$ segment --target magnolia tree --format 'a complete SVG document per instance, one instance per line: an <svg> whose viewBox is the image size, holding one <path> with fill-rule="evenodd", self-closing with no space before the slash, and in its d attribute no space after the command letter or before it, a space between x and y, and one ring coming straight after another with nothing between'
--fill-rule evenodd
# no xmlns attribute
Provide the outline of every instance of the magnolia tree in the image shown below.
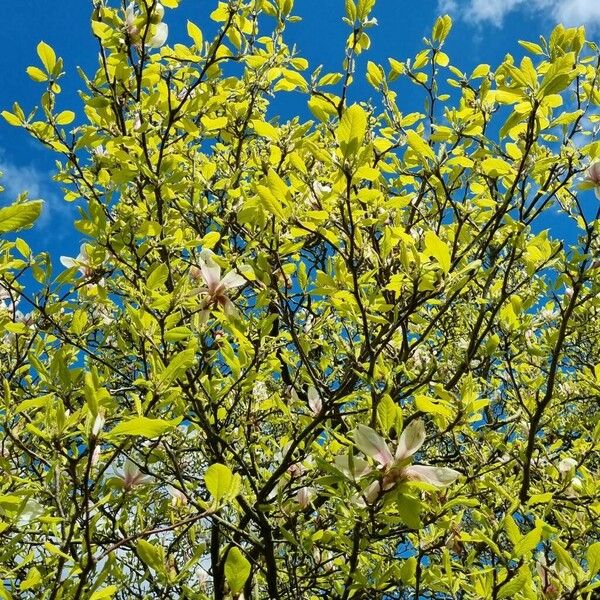
<svg viewBox="0 0 600 600"><path fill-rule="evenodd" d="M295 19L292 0L233 0L218 3L211 15L219 30L211 40L188 21L189 40L169 41L167 25L178 0L136 0L130 4L96 0L91 25L99 48L97 72L81 74L84 112L75 116L60 95L63 62L45 42L38 45L39 62L27 72L44 89L38 112L15 106L2 115L57 154L57 175L66 200L80 205L81 252L75 258L34 255L25 241L12 234L0 241L1 478L0 503L0 599L154 599L158 598L274 600L449 598L596 598L599 581L600 310L600 206L591 189L600 190L599 49L578 29L556 28L548 39L521 43L526 56L462 73L442 50L452 20L440 17L416 58L380 65L366 61L374 0L346 0L344 20L350 30L340 72L323 73L285 44L285 30ZM23 196L0 210L2 235L32 225L42 205ZM268 110L271 98L291 92L306 97L306 114L284 122ZM371 87L370 100L349 101L358 54ZM398 103L400 86L415 86L426 101L418 113Z"/></svg>

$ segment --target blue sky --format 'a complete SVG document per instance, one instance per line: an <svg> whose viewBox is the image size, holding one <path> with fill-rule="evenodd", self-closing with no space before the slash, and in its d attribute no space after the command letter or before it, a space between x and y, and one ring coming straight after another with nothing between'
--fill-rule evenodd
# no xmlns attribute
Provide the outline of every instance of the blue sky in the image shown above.
<svg viewBox="0 0 600 600"><path fill-rule="evenodd" d="M558 21L571 25L586 24L589 38L598 40L600 29L600 0L378 0L374 13L379 25L370 31L373 48L361 58L385 64L390 56L400 60L413 56L420 50L422 37L427 36L437 15L448 11L454 18L455 25L446 48L456 66L466 71L483 62L496 65L508 51L518 57L524 52L517 43L518 39L537 40L540 34L548 34ZM7 108L17 99L26 111L35 106L42 91L42 85L32 82L24 71L29 64L37 64L36 45L42 39L53 46L58 54L64 58L68 75L63 84L62 108L79 109L80 103L77 92L80 85L76 67L80 66L91 73L96 67L97 47L88 27L92 0L0 0L0 37L2 48L0 55L0 110ZM46 202L45 214L34 230L24 235L37 252L47 248L55 255L75 255L82 240L69 223L76 214L76 207L63 202L59 187L51 181L54 159L51 153L38 145L21 130L11 127L0 119L0 171L4 172L3 184L7 192L0 200L0 205L11 201L19 191L29 190L31 197L42 197ZM312 68L322 63L325 71L338 70L343 56L343 44L349 30L342 22L344 0L296 0L294 12L304 20L289 27L288 42L297 44L300 54L308 59ZM216 5L216 0L182 0L180 8L164 15L170 29L168 42L187 41L185 26L187 18L204 28L206 38L215 30L206 17ZM297 113L307 117L306 98L281 96L273 110L287 117ZM373 92L366 84L358 81L354 91L355 97L368 98ZM407 96L406 103L415 101Z"/></svg>

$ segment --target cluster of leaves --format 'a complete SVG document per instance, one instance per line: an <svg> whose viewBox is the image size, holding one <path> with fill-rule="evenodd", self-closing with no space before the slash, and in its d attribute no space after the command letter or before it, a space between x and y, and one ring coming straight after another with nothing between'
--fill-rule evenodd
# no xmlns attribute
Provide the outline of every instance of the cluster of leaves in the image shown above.
<svg viewBox="0 0 600 600"><path fill-rule="evenodd" d="M128 6L96 0L91 28L100 48L97 72L83 77L84 115L60 109L63 63L46 43L37 46L41 64L27 70L45 88L39 111L26 114L17 103L4 117L56 152L65 199L80 204L81 253L56 270L47 254L34 255L20 237L0 241L1 480L0 499L0 598L87 600L161 598L218 599L591 598L600 584L598 449L600 442L600 318L599 207L589 189L597 186L600 54L581 29L556 28L548 40L522 43L527 53L518 65L510 54L495 68L481 64L469 75L456 68L442 49L452 21L441 16L417 57L385 67L368 61L366 75L378 100L348 104L358 56L369 49L374 0L346 0L345 20L350 29L340 73L307 72L308 63L284 42L285 26L294 21L293 0L227 0L211 13L219 32L207 41L198 25L188 22L189 43L166 44L167 23L179 0L136 0ZM290 92L305 95L313 118L282 122L267 111L273 94ZM32 224L41 206L24 198L0 211L1 234ZM425 97L425 111L402 113L395 87L401 82L418 87ZM575 231L568 243L542 227L558 209L560 229Z"/></svg>

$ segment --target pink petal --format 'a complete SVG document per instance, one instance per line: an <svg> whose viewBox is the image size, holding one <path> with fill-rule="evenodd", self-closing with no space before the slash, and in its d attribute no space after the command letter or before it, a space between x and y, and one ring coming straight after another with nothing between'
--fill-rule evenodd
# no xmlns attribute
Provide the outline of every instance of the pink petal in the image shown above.
<svg viewBox="0 0 600 600"><path fill-rule="evenodd" d="M405 428L400 437L395 455L396 460L402 460L411 456L421 447L425 439L425 426L421 418L413 421Z"/></svg>
<svg viewBox="0 0 600 600"><path fill-rule="evenodd" d="M374 459L382 466L387 466L393 463L393 457L384 439L372 429L364 425L359 425L354 432L354 439L359 449L366 455Z"/></svg>
<svg viewBox="0 0 600 600"><path fill-rule="evenodd" d="M453 483L461 474L457 471L446 467L437 467L421 465L413 465L404 470L405 475L411 480L423 482L439 487L446 487Z"/></svg>

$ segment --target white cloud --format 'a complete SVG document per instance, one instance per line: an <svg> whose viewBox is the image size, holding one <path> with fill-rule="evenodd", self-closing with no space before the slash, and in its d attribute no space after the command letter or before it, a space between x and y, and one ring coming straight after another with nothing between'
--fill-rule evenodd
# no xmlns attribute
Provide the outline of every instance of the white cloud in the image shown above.
<svg viewBox="0 0 600 600"><path fill-rule="evenodd" d="M30 199L41 199L45 202L42 213L36 224L36 227L46 229L52 226L55 237L61 238L65 230L63 220L71 212L70 208L60 196L58 185L52 181L51 174L42 170L31 164L27 165L17 165L8 158L4 149L0 148L0 171L3 175L0 179L0 186L4 188L1 205L5 205L14 201L20 193L27 192Z"/></svg>
<svg viewBox="0 0 600 600"><path fill-rule="evenodd" d="M562 23L567 26L585 25L589 30L600 30L600 0L438 0L438 11L442 13L447 12L468 22L502 27L504 20L519 11L533 12L556 23Z"/></svg>

